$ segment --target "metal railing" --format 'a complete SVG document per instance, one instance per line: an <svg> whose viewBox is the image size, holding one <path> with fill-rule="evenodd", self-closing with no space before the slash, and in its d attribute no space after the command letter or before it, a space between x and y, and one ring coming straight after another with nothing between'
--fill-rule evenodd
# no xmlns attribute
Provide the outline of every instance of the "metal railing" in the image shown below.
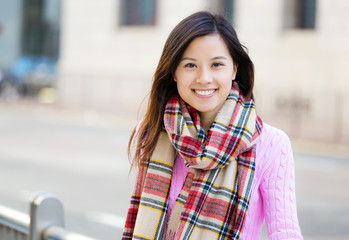
<svg viewBox="0 0 349 240"><path fill-rule="evenodd" d="M0 240L10 240L14 239L19 240L24 240L28 239L29 231L30 220L29 216L25 214L9 208L0 205Z"/></svg>
<svg viewBox="0 0 349 240"><path fill-rule="evenodd" d="M0 240L94 240L94 239L69 231L64 228L64 216L63 205L59 198L52 194L43 192L38 194L30 203L30 215L25 214L1 205L0 206Z"/></svg>

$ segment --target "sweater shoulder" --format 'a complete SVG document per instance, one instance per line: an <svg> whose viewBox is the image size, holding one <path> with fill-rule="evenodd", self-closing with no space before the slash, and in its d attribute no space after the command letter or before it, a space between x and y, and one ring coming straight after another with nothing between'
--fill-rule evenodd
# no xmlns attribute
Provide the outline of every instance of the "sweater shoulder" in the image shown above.
<svg viewBox="0 0 349 240"><path fill-rule="evenodd" d="M257 140L256 147L257 149L262 150L266 148L269 148L270 146L271 145L275 147L279 145L289 144L290 142L288 135L282 130L272 126L266 123L263 123L263 128L258 141Z"/></svg>
<svg viewBox="0 0 349 240"><path fill-rule="evenodd" d="M272 164L277 164L278 161L283 161L279 158L283 155L288 155L292 154L292 149L291 144L289 138L285 132L275 127L269 125L263 122L263 128L259 138L256 144L256 158L257 172L261 173Z"/></svg>

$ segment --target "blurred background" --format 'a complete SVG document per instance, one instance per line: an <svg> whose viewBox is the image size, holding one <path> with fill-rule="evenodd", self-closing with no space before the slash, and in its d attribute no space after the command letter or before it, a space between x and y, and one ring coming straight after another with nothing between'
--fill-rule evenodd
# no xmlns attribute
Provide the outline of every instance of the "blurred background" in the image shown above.
<svg viewBox="0 0 349 240"><path fill-rule="evenodd" d="M126 150L130 132L145 111L152 77L168 34L178 22L190 14L202 9L225 14L235 26L241 42L247 47L250 56L255 65L255 95L258 113L265 122L282 129L292 138L295 160L298 215L304 239L349 239L349 126L349 0L270 0L266 1L246 0L161 0L0 0L0 204L5 205L24 212L28 212L28 202L35 192L45 190L56 194L63 200L66 211L66 225L68 229L99 239L120 239L134 181L134 172L129 173L129 164Z"/></svg>

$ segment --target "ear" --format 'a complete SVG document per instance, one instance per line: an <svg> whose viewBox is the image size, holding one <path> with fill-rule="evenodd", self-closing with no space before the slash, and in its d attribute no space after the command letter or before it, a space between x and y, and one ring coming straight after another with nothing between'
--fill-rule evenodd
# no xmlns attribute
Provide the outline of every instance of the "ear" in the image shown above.
<svg viewBox="0 0 349 240"><path fill-rule="evenodd" d="M234 64L234 69L232 79L234 81L236 77L238 66L238 64Z"/></svg>

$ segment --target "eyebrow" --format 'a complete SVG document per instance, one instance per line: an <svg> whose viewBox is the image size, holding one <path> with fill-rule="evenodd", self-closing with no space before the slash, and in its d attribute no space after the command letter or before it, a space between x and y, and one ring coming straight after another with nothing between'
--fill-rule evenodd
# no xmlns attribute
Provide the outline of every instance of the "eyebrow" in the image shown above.
<svg viewBox="0 0 349 240"><path fill-rule="evenodd" d="M184 60L197 61L197 59L190 57L184 57L180 60L183 61ZM223 59L227 60L227 58L223 56L217 56L210 59L212 60Z"/></svg>
<svg viewBox="0 0 349 240"><path fill-rule="evenodd" d="M182 61L187 60L194 61L198 61L194 58L188 57L184 57L180 60Z"/></svg>
<svg viewBox="0 0 349 240"><path fill-rule="evenodd" d="M213 58L210 60L223 59L227 60L227 58L223 56L218 56Z"/></svg>

